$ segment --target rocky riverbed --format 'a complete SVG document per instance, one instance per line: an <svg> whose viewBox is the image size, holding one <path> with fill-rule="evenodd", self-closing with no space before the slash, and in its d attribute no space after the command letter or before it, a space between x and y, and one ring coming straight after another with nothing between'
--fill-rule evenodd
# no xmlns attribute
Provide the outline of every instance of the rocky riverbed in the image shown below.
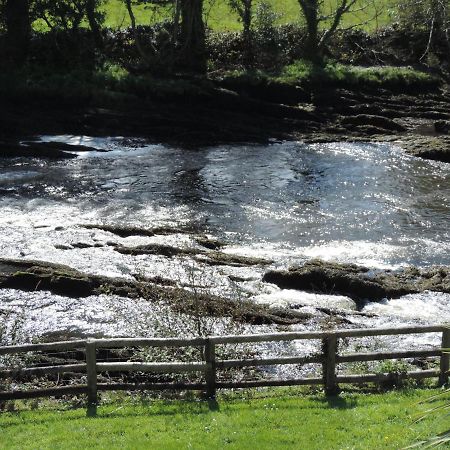
<svg viewBox="0 0 450 450"><path fill-rule="evenodd" d="M325 142L393 142L402 147L411 155L450 163L450 94L446 86L422 93L367 89L354 91L342 89L324 89L298 94L298 89L286 87L280 99L264 90L234 90L235 86L221 87L220 82L217 87L201 95L188 94L173 97L168 101L143 99L114 104L94 103L88 106L66 105L44 98L41 104L4 101L0 110L0 150L3 157L28 156L40 156L50 158L73 158L75 152L90 150L81 144L76 148L37 141L33 136L44 134L66 134L104 136L116 135L138 137L149 143L156 142L188 148L244 142L267 143L274 139L289 140L295 139L310 143Z"/></svg>

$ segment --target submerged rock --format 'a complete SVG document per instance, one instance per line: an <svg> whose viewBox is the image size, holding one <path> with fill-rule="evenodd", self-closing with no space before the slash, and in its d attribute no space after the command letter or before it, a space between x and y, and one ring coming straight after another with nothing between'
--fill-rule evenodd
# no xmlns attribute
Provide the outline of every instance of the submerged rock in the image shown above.
<svg viewBox="0 0 450 450"><path fill-rule="evenodd" d="M250 257L230 254L217 251L210 251L194 248L183 248L160 244L149 244L135 247L128 247L119 245L115 247L116 251L123 254L135 256L142 255L159 255L171 258L177 256L192 256L196 261L213 266L227 266L242 267L258 265L268 265L273 261L260 258Z"/></svg>
<svg viewBox="0 0 450 450"><path fill-rule="evenodd" d="M0 157L6 157L10 158L17 157L32 157L52 159L72 159L77 157L77 155L70 152L63 143L61 148L53 145L47 145L47 143L35 143L29 142L25 143L11 142L0 142ZM76 152L76 149L72 150Z"/></svg>
<svg viewBox="0 0 450 450"><path fill-rule="evenodd" d="M367 300L378 301L387 298L398 298L406 294L419 293L427 290L450 293L450 267L436 267L427 269L407 268L401 271L375 270L353 264L345 264L329 262L318 260L313 260L300 267L292 268L286 271L269 271L263 276L263 281L275 284L282 289L293 289L324 294L332 294L348 296L360 304Z"/></svg>
<svg viewBox="0 0 450 450"><path fill-rule="evenodd" d="M90 229L98 229L104 231L109 232L118 236L124 238L132 236L139 236L152 237L158 235L186 234L190 231L188 230L179 228L169 227L165 227L145 228L130 226L91 224L82 225L83 228Z"/></svg>
<svg viewBox="0 0 450 450"><path fill-rule="evenodd" d="M205 236L201 236L195 239L195 240L197 244L205 248L212 250L217 250L224 247L226 244L223 242L217 239L211 238L209 238Z"/></svg>
<svg viewBox="0 0 450 450"><path fill-rule="evenodd" d="M149 244L133 247L128 247L120 245L114 248L116 251L122 254L130 255L134 256L141 255L159 255L171 258L175 256L190 256L199 254L204 252L193 248L183 248L161 244Z"/></svg>

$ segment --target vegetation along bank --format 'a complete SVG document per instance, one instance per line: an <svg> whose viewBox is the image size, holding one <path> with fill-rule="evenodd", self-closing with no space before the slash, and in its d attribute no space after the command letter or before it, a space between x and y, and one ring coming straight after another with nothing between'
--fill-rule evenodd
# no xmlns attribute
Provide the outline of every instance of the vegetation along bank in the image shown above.
<svg viewBox="0 0 450 450"><path fill-rule="evenodd" d="M60 133L143 137L150 141L194 147L221 143L267 142L271 139L295 139L310 142L362 140L396 142L412 155L449 162L450 96L448 89L449 46L448 35L449 13L445 2L402 2L401 7L394 2L341 0L335 9L330 3L301 0L284 5L246 0L231 0L218 9L200 0L178 0L173 2L80 0L76 2L14 1L1 0L0 5L0 52L5 69L0 76L0 148L5 156L40 154L49 157L70 157L63 148L36 147L32 138L38 134ZM18 142L28 141L26 148Z"/></svg>

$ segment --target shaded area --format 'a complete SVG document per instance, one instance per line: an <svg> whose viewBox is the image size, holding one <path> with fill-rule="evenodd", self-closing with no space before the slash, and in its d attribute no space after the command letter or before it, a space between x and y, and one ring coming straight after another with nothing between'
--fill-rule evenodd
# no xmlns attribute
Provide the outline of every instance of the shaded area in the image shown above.
<svg viewBox="0 0 450 450"><path fill-rule="evenodd" d="M321 86L313 88L297 101L299 86L284 84L284 89L292 93L294 101L286 104L284 96L278 97L278 83L267 84L254 91L251 80L217 81L193 80L180 91L173 87L171 91L159 94L146 90L134 93L104 92L102 98L92 97L59 100L50 95L36 96L36 101L30 101L29 96L3 99L0 105L0 136L4 136L3 141L13 142L31 134L89 134L95 136L117 135L143 137L152 142L162 142L187 148L245 142L266 143L272 139L301 139L307 142L327 142L365 140L373 141L400 140L412 155L449 162L450 140L448 135L450 115L450 94L443 89L435 88L417 93L403 92L400 87L392 90L358 87L345 89ZM181 173L176 180L184 185L202 181L192 179L195 173ZM57 151L47 146L44 150L55 156Z"/></svg>

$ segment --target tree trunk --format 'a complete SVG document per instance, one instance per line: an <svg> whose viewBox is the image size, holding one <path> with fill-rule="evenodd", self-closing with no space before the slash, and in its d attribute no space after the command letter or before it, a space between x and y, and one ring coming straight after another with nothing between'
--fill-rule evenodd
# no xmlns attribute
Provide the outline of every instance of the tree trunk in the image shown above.
<svg viewBox="0 0 450 450"><path fill-rule="evenodd" d="M103 38L100 25L96 18L95 9L96 9L95 0L87 0L86 7L86 16L88 20L89 25L92 32L95 43L98 49L103 49Z"/></svg>
<svg viewBox="0 0 450 450"><path fill-rule="evenodd" d="M14 66L21 66L25 61L28 53L31 30L29 11L29 0L7 0L5 6L6 38L6 59L8 63Z"/></svg>
<svg viewBox="0 0 450 450"><path fill-rule="evenodd" d="M181 28L180 32L181 36L180 61L181 68L189 72L197 73L206 74L206 60L205 37L205 29L203 19L203 0L181 0Z"/></svg>
<svg viewBox="0 0 450 450"><path fill-rule="evenodd" d="M243 21L243 29L244 51L244 66L248 69L252 68L254 64L253 45L252 20L252 0L245 0L244 5L242 21Z"/></svg>
<svg viewBox="0 0 450 450"><path fill-rule="evenodd" d="M322 58L321 52L319 46L319 6L319 0L300 0L300 4L306 21L307 33L305 51L305 55L307 59L315 63L321 62Z"/></svg>

